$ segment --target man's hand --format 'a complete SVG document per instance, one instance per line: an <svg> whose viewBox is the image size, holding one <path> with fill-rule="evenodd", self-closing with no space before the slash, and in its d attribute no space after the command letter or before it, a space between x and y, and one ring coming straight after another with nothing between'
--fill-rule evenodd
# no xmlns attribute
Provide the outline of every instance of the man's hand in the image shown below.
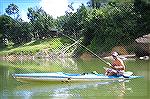
<svg viewBox="0 0 150 99"><path fill-rule="evenodd" d="M110 64L112 63L107 62L106 64L113 69L116 69Z"/></svg>

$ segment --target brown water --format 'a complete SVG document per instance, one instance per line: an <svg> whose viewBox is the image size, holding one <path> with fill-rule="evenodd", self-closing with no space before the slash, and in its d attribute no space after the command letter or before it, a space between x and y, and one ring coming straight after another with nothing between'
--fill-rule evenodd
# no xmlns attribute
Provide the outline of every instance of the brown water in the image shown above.
<svg viewBox="0 0 150 99"><path fill-rule="evenodd" d="M15 80L11 75L15 73L28 73L55 72L59 72L76 73L80 73L87 72L96 71L100 73L104 73L103 66L105 66L105 64L95 58L86 60L76 59L69 59L65 58L67 59L50 59L52 60L47 59L31 60L26 61L21 60L15 61L0 61L0 94L1 98L8 99L20 98L23 99L39 98L50 99L52 98L57 99L61 98L65 99L76 98L82 99L83 98L87 98L91 99L92 98L99 99L103 98L108 99L106 98L115 99L139 99L143 98L146 99L150 99L149 92L150 94L150 69L149 71L150 65L150 61L138 60L131 60L125 61L128 70L133 71L135 75L144 76L144 78L140 78L127 81L123 82L100 82L84 83L86 82L80 83L70 83L58 84L32 83L22 83Z"/></svg>

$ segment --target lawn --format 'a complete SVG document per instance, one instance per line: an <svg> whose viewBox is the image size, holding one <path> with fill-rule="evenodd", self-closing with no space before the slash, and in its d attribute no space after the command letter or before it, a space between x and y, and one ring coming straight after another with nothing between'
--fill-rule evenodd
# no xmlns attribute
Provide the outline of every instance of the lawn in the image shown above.
<svg viewBox="0 0 150 99"><path fill-rule="evenodd" d="M0 55L20 55L22 54L27 55L31 54L29 55L33 55L40 51L42 51L44 49L48 49L48 51L53 52L57 52L59 51L66 46L70 45L72 42L65 38L49 38L51 39L42 40L38 40L29 42L22 45L16 47L12 47L8 49L8 48L3 49L0 51Z"/></svg>

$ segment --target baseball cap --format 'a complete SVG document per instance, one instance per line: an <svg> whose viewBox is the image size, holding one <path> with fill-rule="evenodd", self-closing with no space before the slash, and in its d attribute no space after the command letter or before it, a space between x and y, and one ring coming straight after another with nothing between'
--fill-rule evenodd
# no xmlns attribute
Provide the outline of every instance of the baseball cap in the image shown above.
<svg viewBox="0 0 150 99"><path fill-rule="evenodd" d="M113 56L118 56L118 53L117 52L113 52L112 55Z"/></svg>

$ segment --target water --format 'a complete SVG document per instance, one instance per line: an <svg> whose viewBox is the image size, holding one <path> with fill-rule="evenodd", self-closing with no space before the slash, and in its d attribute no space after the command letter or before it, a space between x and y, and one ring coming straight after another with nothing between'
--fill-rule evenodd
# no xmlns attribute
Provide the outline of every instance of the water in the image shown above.
<svg viewBox="0 0 150 99"><path fill-rule="evenodd" d="M18 73L31 73L52 72L59 72L76 73L80 73L87 72L96 71L100 73L104 73L103 66L105 66L105 64L100 61L99 60L94 58L92 59L83 60L79 59L73 59L67 58L65 59L53 59L49 60L49 59L28 60L6 61L0 61L0 94L1 98L8 99L20 98L23 99L39 98L40 99L44 97L44 99L51 99L49 98L55 99L64 98L62 99L79 98L79 99L86 98L90 98L88 99L94 98L96 99L101 98L105 98L115 99L113 98L122 99L139 99L143 98L146 99L150 99L149 93L150 93L150 75L149 71L150 65L150 61L138 60L129 60L124 62L127 66L127 70L133 71L135 76L136 75L144 76L144 78L140 78L127 81L105 82L79 83L71 83L57 84L35 83L24 83L18 82L13 78L12 78L11 74Z"/></svg>

